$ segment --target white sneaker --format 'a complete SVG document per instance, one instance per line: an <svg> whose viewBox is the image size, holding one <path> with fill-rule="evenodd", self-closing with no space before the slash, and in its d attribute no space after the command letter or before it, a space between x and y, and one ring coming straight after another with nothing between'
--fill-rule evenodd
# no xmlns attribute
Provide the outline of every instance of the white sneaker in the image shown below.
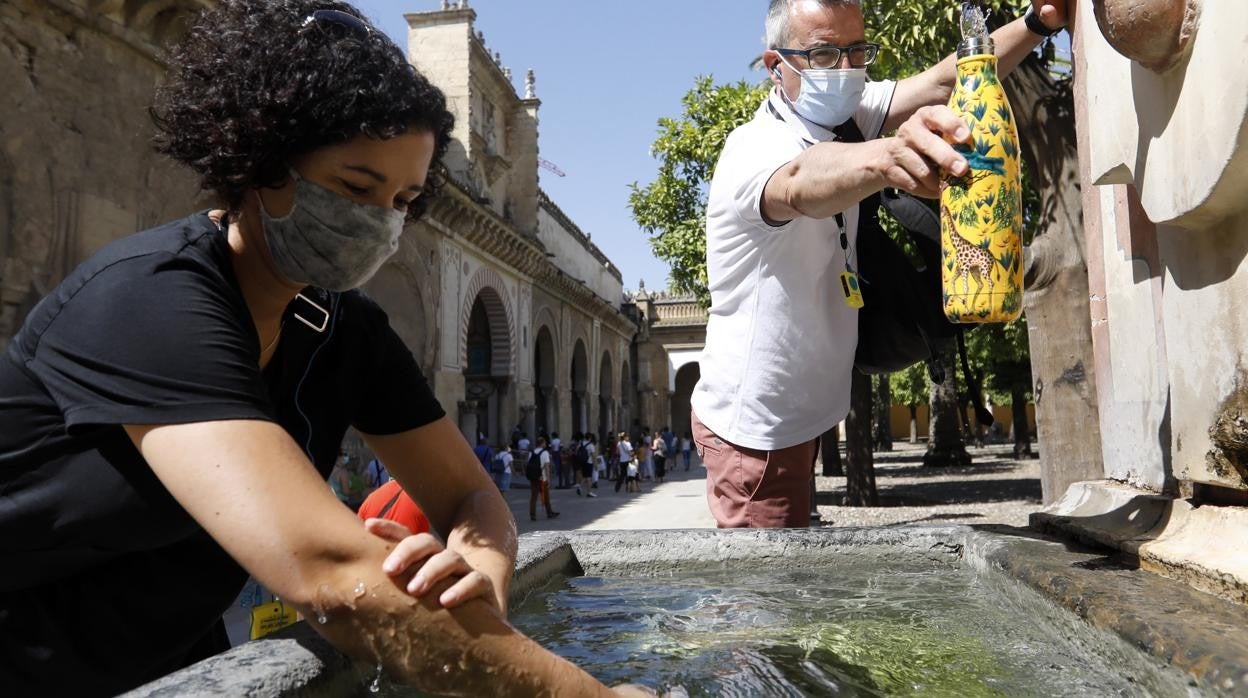
<svg viewBox="0 0 1248 698"><path fill-rule="evenodd" d="M598 497L598 495L592 492L589 492L587 497L596 498Z"/></svg>

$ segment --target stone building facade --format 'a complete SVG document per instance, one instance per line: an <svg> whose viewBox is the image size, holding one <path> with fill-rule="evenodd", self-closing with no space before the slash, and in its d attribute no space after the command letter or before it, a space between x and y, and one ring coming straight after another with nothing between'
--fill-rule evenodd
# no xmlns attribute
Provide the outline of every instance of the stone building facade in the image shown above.
<svg viewBox="0 0 1248 698"><path fill-rule="evenodd" d="M693 295L646 291L644 287L628 298L627 310L638 322L640 327L635 345L636 361L638 368L638 418L647 426L656 431L667 425L678 436L690 431L690 398L700 375L700 357L705 344L708 314Z"/></svg>
<svg viewBox="0 0 1248 698"><path fill-rule="evenodd" d="M165 70L160 47L182 35L190 18L212 3L208 0L6 0L0 4L0 79L6 99L0 100L0 350L15 332L33 305L82 260L113 239L183 215L197 206L197 183L193 177L152 151L152 130L145 108Z"/></svg>
<svg viewBox="0 0 1248 698"><path fill-rule="evenodd" d="M366 288L387 310L403 338L412 346L440 401L470 439L481 433L494 445L505 442L517 426L531 435L544 431L568 436L577 431L608 432L629 423L635 395L630 349L637 325L622 311L623 289L621 272L539 187L538 120L540 105L532 70L525 77L523 94L517 91L513 77L474 26L476 12L461 2L438 10L406 14L411 62L446 94L457 121L447 162L450 181L426 218L406 231L400 252Z"/></svg>
<svg viewBox="0 0 1248 698"><path fill-rule="evenodd" d="M410 58L447 96L458 121L448 161L449 182L425 219L406 230L400 250L365 288L388 310L392 324L410 347L444 407L470 437L482 433L501 444L517 425L530 433L617 430L630 422L636 395L631 348L637 325L623 310L622 274L538 186L538 110L534 75L527 75L522 94L474 28L475 12L462 3L408 16ZM0 70L8 96L0 106L0 348L13 335L32 306L81 261L108 242L211 204L200 198L195 177L153 152L147 106L165 71L161 47L180 37L196 13L212 5L212 0L6 0L0 4Z"/></svg>

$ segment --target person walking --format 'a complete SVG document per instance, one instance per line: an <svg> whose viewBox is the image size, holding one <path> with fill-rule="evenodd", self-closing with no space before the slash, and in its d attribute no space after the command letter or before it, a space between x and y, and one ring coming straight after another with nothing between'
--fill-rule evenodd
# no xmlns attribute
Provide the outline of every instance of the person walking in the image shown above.
<svg viewBox="0 0 1248 698"><path fill-rule="evenodd" d="M534 450L526 467L525 473L530 485L530 495L529 512L531 521L536 521L537 506L539 498L544 508L548 519L557 518L561 513L552 510L550 495L550 487L552 475L552 458L545 437L539 436Z"/></svg>
<svg viewBox="0 0 1248 698"><path fill-rule="evenodd" d="M651 448L656 480L660 484L664 483L666 474L667 454L667 447L661 432L654 436Z"/></svg>
<svg viewBox="0 0 1248 698"><path fill-rule="evenodd" d="M498 464L498 485L501 492L506 493L510 488L512 478L514 458L511 448L500 448L499 452L495 459Z"/></svg>
<svg viewBox="0 0 1248 698"><path fill-rule="evenodd" d="M687 473L691 468L692 450L692 438L690 433L686 432L680 439L680 449L682 456L684 465L684 469Z"/></svg>
<svg viewBox="0 0 1248 698"><path fill-rule="evenodd" d="M566 482L566 477L564 465L563 442L557 432L552 432L547 442L551 458L554 477L551 481L551 487L557 489L563 489L569 486Z"/></svg>
<svg viewBox="0 0 1248 698"><path fill-rule="evenodd" d="M630 465L635 459L635 454L630 442L630 435L626 432L620 432L618 437L617 452L617 476L615 484L615 491L618 492L627 480L627 473Z"/></svg>
<svg viewBox="0 0 1248 698"><path fill-rule="evenodd" d="M592 491L594 476L594 470L596 466L596 451L590 434L583 434L575 441L573 458L575 465L577 478L576 491L579 497L583 490L585 495L596 498L597 494Z"/></svg>
<svg viewBox="0 0 1248 698"><path fill-rule="evenodd" d="M765 23L767 48L760 57L773 85L752 119L730 133L713 172L706 215L706 260L711 304L699 379L691 400L692 435L707 470L707 501L719 527L805 527L810 523L812 477L819 436L846 417L857 341L858 310L842 290L843 278L855 274L859 202L889 186L932 199L939 196L942 179L967 175L970 165L958 150L972 139L968 125L947 105L956 77L956 56L951 55L932 68L902 81L867 81L867 70L884 49L868 40L860 0L771 0ZM1047 37L1066 24L1065 2L1033 0L1030 14L993 32L1001 80Z"/></svg>

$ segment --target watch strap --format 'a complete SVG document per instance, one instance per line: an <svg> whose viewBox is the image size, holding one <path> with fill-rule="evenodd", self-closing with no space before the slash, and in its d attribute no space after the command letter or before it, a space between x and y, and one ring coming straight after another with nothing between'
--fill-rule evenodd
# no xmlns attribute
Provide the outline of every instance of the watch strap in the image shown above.
<svg viewBox="0 0 1248 698"><path fill-rule="evenodd" d="M1054 36L1062 30L1062 28L1053 29L1049 29L1034 12L1034 7L1027 9L1024 18L1026 27L1033 33L1046 38Z"/></svg>

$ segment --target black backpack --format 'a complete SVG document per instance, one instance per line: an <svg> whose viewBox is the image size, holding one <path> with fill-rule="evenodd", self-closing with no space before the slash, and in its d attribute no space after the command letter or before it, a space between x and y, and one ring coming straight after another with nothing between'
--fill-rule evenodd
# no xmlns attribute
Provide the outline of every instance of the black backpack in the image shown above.
<svg viewBox="0 0 1248 698"><path fill-rule="evenodd" d="M919 199L893 189L886 189L860 202L857 241L858 271L864 306L858 313L859 335L854 367L866 375L893 373L920 362L927 362L933 380L943 380L933 359L952 348L962 329L944 315L941 275L940 223L936 213ZM878 220L881 205L895 217L909 235L923 261L923 268L917 268L884 230ZM852 119L834 130L843 142L864 142L861 132Z"/></svg>
<svg viewBox="0 0 1248 698"><path fill-rule="evenodd" d="M543 471L540 455L546 450L540 449L532 452L525 467L525 476L530 481L540 481L542 477Z"/></svg>
<svg viewBox="0 0 1248 698"><path fill-rule="evenodd" d="M577 447L574 456L576 465L582 468L589 465L589 461L588 442L582 440Z"/></svg>

